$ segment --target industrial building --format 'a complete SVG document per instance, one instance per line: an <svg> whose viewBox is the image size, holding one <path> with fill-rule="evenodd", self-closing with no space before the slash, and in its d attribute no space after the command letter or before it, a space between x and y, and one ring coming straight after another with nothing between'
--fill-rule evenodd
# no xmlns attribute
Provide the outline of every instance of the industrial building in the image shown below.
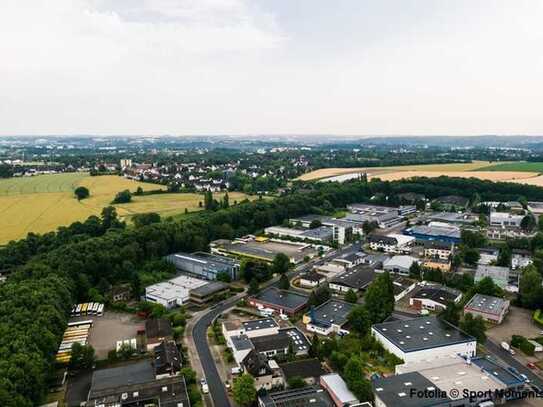
<svg viewBox="0 0 543 407"><path fill-rule="evenodd" d="M294 291L282 290L274 287L270 287L263 290L254 296L250 297L248 301L251 306L259 308L267 308L272 310L281 314L293 315L298 312L304 309L307 305L309 297Z"/></svg>
<svg viewBox="0 0 543 407"><path fill-rule="evenodd" d="M250 258L267 262L272 262L277 254L282 253L286 255L292 264L298 264L302 262L307 258L313 258L319 254L318 249L311 244L299 242L281 241L273 239L263 238L257 238L250 236L231 241L222 239L214 241L210 244L211 252L217 254Z"/></svg>
<svg viewBox="0 0 543 407"><path fill-rule="evenodd" d="M398 255L390 258L383 262L383 270L392 273L408 276L410 272L410 269L413 263L418 263L418 259L411 256L405 255Z"/></svg>
<svg viewBox="0 0 543 407"><path fill-rule="evenodd" d="M344 328L348 321L348 316L355 305L353 304L338 300L332 299L310 310L303 318L303 323L305 324L308 331L317 333L323 335L330 335L331 333L342 334L348 334L349 330Z"/></svg>
<svg viewBox="0 0 543 407"><path fill-rule="evenodd" d="M313 407L333 407L334 405L327 393L321 388L316 386L285 390L276 392L261 394L258 398L258 407L284 407L307 406L309 405Z"/></svg>
<svg viewBox="0 0 543 407"><path fill-rule="evenodd" d="M375 279L375 270L369 266L359 266L353 269L350 269L339 274L329 280L329 289L338 293L344 294L350 290L354 290L356 292L364 289Z"/></svg>
<svg viewBox="0 0 543 407"><path fill-rule="evenodd" d="M384 229L399 225L403 221L403 217L409 214L416 212L416 207L412 206L404 206L400 209L396 208L382 206L365 204L353 204L346 207L351 213L346 215L345 220L354 221L362 223L366 222L370 223L375 222L378 226L380 228Z"/></svg>
<svg viewBox="0 0 543 407"><path fill-rule="evenodd" d="M196 305L202 306L212 301L216 298L228 293L230 289L229 285L223 282L213 281L208 284L189 290L189 301Z"/></svg>
<svg viewBox="0 0 543 407"><path fill-rule="evenodd" d="M508 227L513 227L520 228L521 222L525 215L517 215L506 212L498 212L492 211L490 214L490 220L489 222L491 226Z"/></svg>
<svg viewBox="0 0 543 407"><path fill-rule="evenodd" d="M318 215L308 215L300 217L289 219L290 224L299 225L305 228L309 228L312 222L319 221L321 225L331 229L332 231L332 240L337 242L340 244L344 244L352 239L354 231L358 225L354 221L354 223L345 219L338 219L326 216Z"/></svg>
<svg viewBox="0 0 543 407"><path fill-rule="evenodd" d="M435 222L439 222L459 226L463 226L470 225L478 221L478 217L470 214L461 213L453 212L439 212L441 213L436 213L429 216L428 220Z"/></svg>
<svg viewBox="0 0 543 407"><path fill-rule="evenodd" d="M328 243L334 240L333 228L324 225L311 229L302 229L290 228L279 226L274 226L265 228L264 233L267 235L280 238L287 237L321 243Z"/></svg>
<svg viewBox="0 0 543 407"><path fill-rule="evenodd" d="M497 297L480 294L475 294L471 299L464 307L464 313L469 313L475 316L480 316L486 321L498 324L502 322L509 309L510 304L509 300L502 299Z"/></svg>
<svg viewBox="0 0 543 407"><path fill-rule="evenodd" d="M453 244L458 244L461 242L460 229L454 226L443 224L438 224L432 223L428 225L419 225L408 228L403 231L405 235L414 237L418 241L429 241L433 240L445 242Z"/></svg>
<svg viewBox="0 0 543 407"><path fill-rule="evenodd" d="M371 331L376 340L388 351L400 358L406 363L423 360L431 360L458 354L473 358L476 353L476 339L434 316L428 316L402 321L385 322L373 325Z"/></svg>
<svg viewBox="0 0 543 407"><path fill-rule="evenodd" d="M445 309L449 303L458 303L462 297L462 293L461 291L437 284L435 285L424 286L414 293L409 299L410 306L418 310L424 309L434 311Z"/></svg>
<svg viewBox="0 0 543 407"><path fill-rule="evenodd" d="M181 275L166 281L154 284L145 288L145 300L151 302L157 303L162 305L168 309L170 309L176 306L181 306L188 302L190 297L190 291L208 284L210 282L201 279L190 277L185 275Z"/></svg>
<svg viewBox="0 0 543 407"><path fill-rule="evenodd" d="M387 253L395 253L399 254L404 253L408 253L411 251L411 247L415 240L415 238L411 236L406 235L394 234L383 235L377 234L370 234L367 239L371 249L375 251L379 251Z"/></svg>
<svg viewBox="0 0 543 407"><path fill-rule="evenodd" d="M222 274L223 273L229 276L231 280L237 279L240 266L239 262L233 259L222 256L219 256L203 252L197 252L192 254L182 253L173 254L166 256L166 260L174 264L177 270L186 273L190 274L196 277L208 280L216 280L218 274Z"/></svg>
<svg viewBox="0 0 543 407"><path fill-rule="evenodd" d="M520 397L525 387L526 380L520 374L510 367L501 365L492 359L483 357L467 358L456 355L432 361L420 361L402 365L398 365L396 371L397 375L374 380L372 384L374 390L376 407L442 407L463 406L467 407L500 405Z"/></svg>

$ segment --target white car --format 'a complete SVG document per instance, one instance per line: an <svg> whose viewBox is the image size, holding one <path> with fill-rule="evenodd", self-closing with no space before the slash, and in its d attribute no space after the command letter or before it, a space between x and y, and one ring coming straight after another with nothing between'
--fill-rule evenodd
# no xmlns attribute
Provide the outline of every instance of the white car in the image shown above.
<svg viewBox="0 0 543 407"><path fill-rule="evenodd" d="M202 393L206 394L209 393L209 388L207 382L205 378L202 378L200 382L202 391Z"/></svg>
<svg viewBox="0 0 543 407"><path fill-rule="evenodd" d="M525 379L526 383L530 383L530 380L527 376L527 375L521 373L520 376Z"/></svg>

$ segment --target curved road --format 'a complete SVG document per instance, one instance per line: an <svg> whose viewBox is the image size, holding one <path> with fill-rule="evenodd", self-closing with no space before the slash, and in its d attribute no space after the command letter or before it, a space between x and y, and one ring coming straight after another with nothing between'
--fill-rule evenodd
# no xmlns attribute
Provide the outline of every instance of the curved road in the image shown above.
<svg viewBox="0 0 543 407"><path fill-rule="evenodd" d="M212 354L207 341L207 330L215 318L228 309L232 307L241 299L248 295L244 292L220 303L213 307L196 322L191 332L192 336L209 389L209 394L213 401L214 407L229 407L231 406L226 389L219 374ZM289 280L296 276L311 269L313 265L322 264L331 257L353 250L354 245L350 245L342 249L333 251L314 261L301 265L293 271L288 273ZM261 286L261 289L278 283L280 277L276 277Z"/></svg>

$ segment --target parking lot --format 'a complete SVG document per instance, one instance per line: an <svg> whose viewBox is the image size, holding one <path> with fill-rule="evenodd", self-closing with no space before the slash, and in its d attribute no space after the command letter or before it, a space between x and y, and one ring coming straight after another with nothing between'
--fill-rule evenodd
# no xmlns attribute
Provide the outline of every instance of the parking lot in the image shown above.
<svg viewBox="0 0 543 407"><path fill-rule="evenodd" d="M486 333L489 338L498 344L504 341L509 343L513 334L517 334L522 335L528 338L532 338L540 336L541 329L532 322L532 311L529 310L511 306L509 312L503 322L499 325L494 326L488 329Z"/></svg>
<svg viewBox="0 0 543 407"><path fill-rule="evenodd" d="M112 312L105 312L103 316L84 316L72 319L72 321L83 320L93 320L93 325L90 331L88 342L95 350L97 359L102 359L106 358L109 351L115 349L117 341L126 339L135 338L138 330L144 330L144 321L132 314Z"/></svg>

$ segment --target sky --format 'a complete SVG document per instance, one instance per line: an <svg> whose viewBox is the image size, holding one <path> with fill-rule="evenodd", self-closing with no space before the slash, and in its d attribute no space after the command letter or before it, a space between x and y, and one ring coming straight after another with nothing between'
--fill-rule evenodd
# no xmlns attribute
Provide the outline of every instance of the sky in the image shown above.
<svg viewBox="0 0 543 407"><path fill-rule="evenodd" d="M351 136L378 135L543 135L543 1L535 0L171 0L1 0L0 11L0 135L92 134L105 135L194 135L327 134Z"/></svg>

